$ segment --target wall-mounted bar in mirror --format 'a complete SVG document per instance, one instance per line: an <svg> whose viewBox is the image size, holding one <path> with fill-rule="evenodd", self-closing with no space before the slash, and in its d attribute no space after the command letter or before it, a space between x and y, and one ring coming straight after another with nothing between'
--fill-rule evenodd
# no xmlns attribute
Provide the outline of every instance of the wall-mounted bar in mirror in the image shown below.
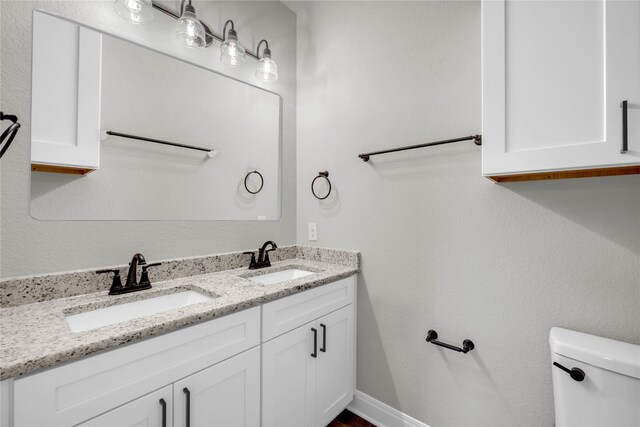
<svg viewBox="0 0 640 427"><path fill-rule="evenodd" d="M122 133L114 131L107 131L102 133L102 140L106 139L107 135L150 142L160 144L178 147L192 150L205 151L210 158L214 157L218 152L214 149L200 147L167 141L151 138Z"/></svg>

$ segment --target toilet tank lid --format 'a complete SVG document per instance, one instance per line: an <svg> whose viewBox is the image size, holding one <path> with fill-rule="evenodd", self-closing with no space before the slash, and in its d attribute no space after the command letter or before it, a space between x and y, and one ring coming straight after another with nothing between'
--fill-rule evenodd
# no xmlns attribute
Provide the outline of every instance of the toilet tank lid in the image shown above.
<svg viewBox="0 0 640 427"><path fill-rule="evenodd" d="M553 327L549 335L549 341L552 352L579 361L604 369L640 379L640 346L574 331Z"/></svg>

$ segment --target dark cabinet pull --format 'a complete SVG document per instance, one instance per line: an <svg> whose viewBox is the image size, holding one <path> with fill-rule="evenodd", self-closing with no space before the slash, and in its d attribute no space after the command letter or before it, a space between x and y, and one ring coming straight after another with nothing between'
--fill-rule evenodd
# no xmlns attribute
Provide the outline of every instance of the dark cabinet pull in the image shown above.
<svg viewBox="0 0 640 427"><path fill-rule="evenodd" d="M553 362L553 365L568 373L574 381L581 382L585 379L586 376L584 372L580 369L575 367L570 369L567 368L563 366L556 362Z"/></svg>
<svg viewBox="0 0 640 427"><path fill-rule="evenodd" d="M166 405L167 407L166 402L162 397L159 401L160 404L162 408L162 427L167 427L167 423L166 422L167 420Z"/></svg>
<svg viewBox="0 0 640 427"><path fill-rule="evenodd" d="M185 427L190 427L190 393L189 389L185 387L184 389L183 387L183 391L186 397L186 422Z"/></svg>
<svg viewBox="0 0 640 427"><path fill-rule="evenodd" d="M313 337L314 345L314 349L312 353L311 352L311 357L317 358L317 329L315 328L311 328L312 332L313 330L314 338Z"/></svg>
<svg viewBox="0 0 640 427"><path fill-rule="evenodd" d="M622 147L620 151L621 154L627 153L628 149L628 135L627 116L628 100L622 101L620 106L622 109Z"/></svg>
<svg viewBox="0 0 640 427"><path fill-rule="evenodd" d="M326 340L327 336L326 329L326 325L322 324L320 325L323 331L323 339L322 346L320 349L321 352L326 352Z"/></svg>

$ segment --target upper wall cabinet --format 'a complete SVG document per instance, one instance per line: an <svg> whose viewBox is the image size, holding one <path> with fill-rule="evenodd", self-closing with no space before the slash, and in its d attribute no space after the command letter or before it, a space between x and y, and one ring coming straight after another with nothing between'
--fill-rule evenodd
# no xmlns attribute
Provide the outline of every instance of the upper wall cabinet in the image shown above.
<svg viewBox="0 0 640 427"><path fill-rule="evenodd" d="M640 1L543 1L489 0L482 3L483 141L483 174L497 181L506 181L640 173L640 56ZM623 121L622 103L626 100L627 114L626 127ZM622 151L625 126L628 143L626 152Z"/></svg>
<svg viewBox="0 0 640 427"><path fill-rule="evenodd" d="M68 21L34 11L32 79L32 147L31 156L32 170L58 172L85 173L99 168L100 150L100 103L102 34Z"/></svg>

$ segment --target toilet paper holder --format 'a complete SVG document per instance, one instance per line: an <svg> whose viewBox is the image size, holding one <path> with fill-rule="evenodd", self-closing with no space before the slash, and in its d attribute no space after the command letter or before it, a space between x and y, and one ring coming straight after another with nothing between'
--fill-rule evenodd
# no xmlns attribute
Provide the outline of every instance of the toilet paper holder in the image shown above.
<svg viewBox="0 0 640 427"><path fill-rule="evenodd" d="M465 354L474 349L475 347L474 343L468 339L464 339L462 348L449 344L442 342L437 340L438 336L437 332L434 330L429 330L427 334L426 341L432 344L440 346L454 351L461 352Z"/></svg>

